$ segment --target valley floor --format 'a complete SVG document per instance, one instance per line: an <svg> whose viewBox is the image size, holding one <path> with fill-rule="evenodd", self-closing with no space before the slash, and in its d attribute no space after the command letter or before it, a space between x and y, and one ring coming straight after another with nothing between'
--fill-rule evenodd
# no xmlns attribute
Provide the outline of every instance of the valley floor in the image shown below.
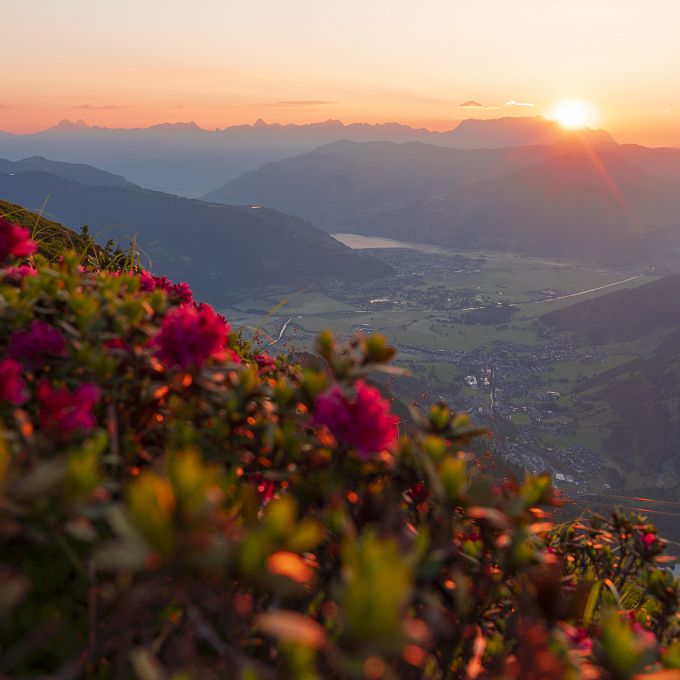
<svg viewBox="0 0 680 680"><path fill-rule="evenodd" d="M339 335L381 332L399 348L397 364L412 370L410 377L395 379L388 387L404 403L427 403L439 399L473 412L475 420L494 431L493 448L508 463L534 471L550 470L556 483L573 499L601 503L640 506L637 496L664 500L664 504L643 504L657 522L680 512L677 474L666 465L651 469L637 461L627 461L608 441L618 416L597 380L605 371L622 365L658 344L662 336L647 338L643 341L598 346L547 330L538 319L546 312L623 288L638 286L658 278L656 271L640 269L612 269L565 261L488 252L460 252L361 236L339 235L349 246L363 248L392 265L398 274L369 284L351 284L330 281L318 288L293 291L277 289L262 291L223 310L233 324L259 335L260 342L274 352L310 349L319 331L329 328Z"/></svg>

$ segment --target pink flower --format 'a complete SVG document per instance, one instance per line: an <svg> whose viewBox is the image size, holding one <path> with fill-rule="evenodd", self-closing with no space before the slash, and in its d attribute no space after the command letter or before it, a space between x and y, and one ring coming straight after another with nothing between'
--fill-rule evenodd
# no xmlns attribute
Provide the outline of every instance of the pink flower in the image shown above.
<svg viewBox="0 0 680 680"><path fill-rule="evenodd" d="M364 380L358 380L355 384L356 398L350 401L339 386L334 385L317 399L313 419L317 425L326 425L336 439L357 449L365 460L369 454L391 448L396 441L398 434L397 427L398 417L390 413L390 403L383 399L378 389L365 385Z"/></svg>
<svg viewBox="0 0 680 680"><path fill-rule="evenodd" d="M140 289L144 292L153 292L157 286L155 278L152 275L145 271L143 271L139 274L139 278L141 283Z"/></svg>
<svg viewBox="0 0 680 680"><path fill-rule="evenodd" d="M59 331L44 321L34 320L28 330L22 330L14 332L9 339L9 354L14 358L21 361L30 368L39 368L45 364L49 356L64 356L66 352L66 342Z"/></svg>
<svg viewBox="0 0 680 680"><path fill-rule="evenodd" d="M37 248L36 243L29 238L29 232L21 226L6 221L0 217L0 262L6 260L9 256L18 257L25 257L32 254Z"/></svg>
<svg viewBox="0 0 680 680"><path fill-rule="evenodd" d="M275 359L270 355L266 353L262 353L254 355L254 359L257 364L260 371L264 372L275 367Z"/></svg>
<svg viewBox="0 0 680 680"><path fill-rule="evenodd" d="M567 636L574 647L581 653L588 654L592 651L593 645L593 640L589 637L588 632L585 628L579 628L565 625Z"/></svg>
<svg viewBox="0 0 680 680"><path fill-rule="evenodd" d="M89 383L81 384L73 393L66 388L54 389L47 380L43 380L38 384L37 395L41 407L39 415L39 422L42 429L62 437L66 436L75 431L88 431L95 427L96 420L92 411L100 397L100 390L96 385Z"/></svg>
<svg viewBox="0 0 680 680"><path fill-rule="evenodd" d="M178 367L183 370L195 368L200 369L210 357L221 355L230 329L227 323L210 306L204 305L199 308L188 305L172 310L164 319L159 333L152 339L151 344L158 346L157 357L168 367Z"/></svg>
<svg viewBox="0 0 680 680"><path fill-rule="evenodd" d="M193 294L189 286L186 282L174 283L165 275L161 277L152 275L146 272L142 272L139 277L142 281L141 291L150 292L158 288L166 292L170 298L170 301L178 305L185 304L189 304L193 302Z"/></svg>
<svg viewBox="0 0 680 680"><path fill-rule="evenodd" d="M654 545L657 538L656 534L649 532L643 533L642 531L640 534L640 539L646 551L651 551Z"/></svg>
<svg viewBox="0 0 680 680"><path fill-rule="evenodd" d="M173 284L168 278L165 274L163 277L156 276L152 276L155 283L155 287L168 292Z"/></svg>
<svg viewBox="0 0 680 680"><path fill-rule="evenodd" d="M242 363L241 357L234 350L230 348L225 348L224 353L224 360L231 363L240 364Z"/></svg>
<svg viewBox="0 0 680 680"><path fill-rule="evenodd" d="M20 364L13 359L8 358L0 361L0 401L6 401L18 406L26 402L28 397L22 377L22 368Z"/></svg>
<svg viewBox="0 0 680 680"><path fill-rule="evenodd" d="M22 264L18 266L7 267L2 271L2 275L7 278L10 278L20 280L27 276L37 276L38 272L35 268L27 264Z"/></svg>
<svg viewBox="0 0 680 680"><path fill-rule="evenodd" d="M189 304L193 302L193 294L188 284L184 282L180 282L180 283L172 285L171 292L171 297L175 298L178 304Z"/></svg>

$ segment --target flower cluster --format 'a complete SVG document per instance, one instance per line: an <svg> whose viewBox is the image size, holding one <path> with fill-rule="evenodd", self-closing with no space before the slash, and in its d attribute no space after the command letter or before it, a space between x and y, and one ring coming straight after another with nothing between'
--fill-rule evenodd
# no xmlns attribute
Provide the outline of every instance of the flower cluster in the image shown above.
<svg viewBox="0 0 680 680"><path fill-rule="evenodd" d="M336 439L355 448L365 458L376 452L393 448L397 440L398 432L397 428L398 418L390 413L390 405L381 395L378 389L369 386L362 380L357 380L354 385L355 397L351 400L339 386L335 385L317 399L314 415L314 422L319 425L326 425Z"/></svg>
<svg viewBox="0 0 680 680"><path fill-rule="evenodd" d="M680 585L666 566L665 542L644 517L613 513L610 517L554 522L560 505L547 475L514 478L485 474L468 445L483 433L442 403L411 411L381 396L379 375L395 352L381 336L355 337L340 344L327 332L319 338L316 355L301 365L240 338L210 306L193 303L186 287L140 271L100 272L68 252L52 267L35 255L29 275L17 276L18 260L0 271L0 604L0 666L6 677L160 678L423 679L626 679L652 672L667 678L680 664L678 605ZM31 248L16 239L10 251L19 258Z"/></svg>
<svg viewBox="0 0 680 680"><path fill-rule="evenodd" d="M157 346L157 356L168 367L178 367L183 370L198 369L202 368L210 357L221 357L230 330L224 319L208 306L185 305L170 312L164 319L159 333L152 339L151 344Z"/></svg>
<svg viewBox="0 0 680 680"><path fill-rule="evenodd" d="M47 433L54 434L62 438L78 431L85 432L94 428L97 422L94 415L93 410L100 397L100 389L95 385L87 383L79 385L74 391L70 391L66 388L53 388L47 380L43 380L37 386L37 399L40 405L39 422L41 428Z"/></svg>
<svg viewBox="0 0 680 680"><path fill-rule="evenodd" d="M20 361L29 368L34 369L42 367L50 358L66 356L66 343L60 331L44 321L34 320L28 329L17 331L10 336L8 349L10 356Z"/></svg>

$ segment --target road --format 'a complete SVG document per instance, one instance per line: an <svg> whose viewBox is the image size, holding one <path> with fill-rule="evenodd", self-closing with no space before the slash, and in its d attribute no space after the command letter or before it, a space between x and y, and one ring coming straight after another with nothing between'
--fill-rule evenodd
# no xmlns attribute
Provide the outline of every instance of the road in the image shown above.
<svg viewBox="0 0 680 680"><path fill-rule="evenodd" d="M594 288L560 296L538 300L514 302L509 302L510 306L517 307L536 304L540 304L572 298L595 292L615 286L630 282L646 276L643 274L639 274L625 279L607 284ZM481 306L471 307L453 311L460 311L464 312L484 309L488 306Z"/></svg>
<svg viewBox="0 0 680 680"><path fill-rule="evenodd" d="M293 317L286 320L283 325L278 335L275 339L270 342L270 346L277 344L283 337L289 324L295 320L302 318L305 315L301 315Z"/></svg>

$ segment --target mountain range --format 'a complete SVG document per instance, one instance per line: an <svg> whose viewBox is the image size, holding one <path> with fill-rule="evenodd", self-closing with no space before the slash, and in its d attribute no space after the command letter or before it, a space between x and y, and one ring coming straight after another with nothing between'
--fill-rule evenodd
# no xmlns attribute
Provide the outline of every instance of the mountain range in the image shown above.
<svg viewBox="0 0 680 680"><path fill-rule="evenodd" d="M628 261L639 259L654 249L680 248L680 181L652 176L615 153L599 151L591 147L583 151L566 153L498 178L455 188L451 191L417 201L405 207L373 217L362 226L359 231L393 238L467 248L478 248L546 255L582 256L610 256Z"/></svg>
<svg viewBox="0 0 680 680"><path fill-rule="evenodd" d="M369 280L391 272L389 266L364 254L353 251L305 221L273 210L211 204L136 187L86 184L42 171L0 172L0 196L28 208L38 210L63 223L76 227L87 224L95 240L101 243L111 238L124 244L134 237L146 263L156 272L190 283L199 297L220 304L251 288L269 285L301 286L332 277L356 280Z"/></svg>
<svg viewBox="0 0 680 680"><path fill-rule="evenodd" d="M464 248L485 248L555 255L609 255L618 259L641 258L655 248L677 247L680 234L680 151L610 143L592 145L582 138L572 137L553 144L490 149L460 150L414 142L405 144L336 142L290 159L272 162L206 195L206 199L220 202L265 205L303 217L330 231L352 232Z"/></svg>
<svg viewBox="0 0 680 680"><path fill-rule="evenodd" d="M344 139L357 142L388 141L400 143L417 141L445 147L463 149L552 144L571 135L556 123L541 117L528 118L511 117L494 120L464 120L451 130L442 132L414 128L396 123L374 124L359 123L346 125L336 120L304 125L267 124L259 119L254 125L241 125L209 131L193 123L175 123L135 129L113 129L88 126L84 121L63 121L49 130L28 134L0 133L0 156L16 160L27 156L38 155L75 163L87 163L126 177L131 181L145 187L188 196L200 196L247 172L255 170L264 164L310 151L321 145ZM614 141L605 131L595 130L582 132L590 143L602 143Z"/></svg>

